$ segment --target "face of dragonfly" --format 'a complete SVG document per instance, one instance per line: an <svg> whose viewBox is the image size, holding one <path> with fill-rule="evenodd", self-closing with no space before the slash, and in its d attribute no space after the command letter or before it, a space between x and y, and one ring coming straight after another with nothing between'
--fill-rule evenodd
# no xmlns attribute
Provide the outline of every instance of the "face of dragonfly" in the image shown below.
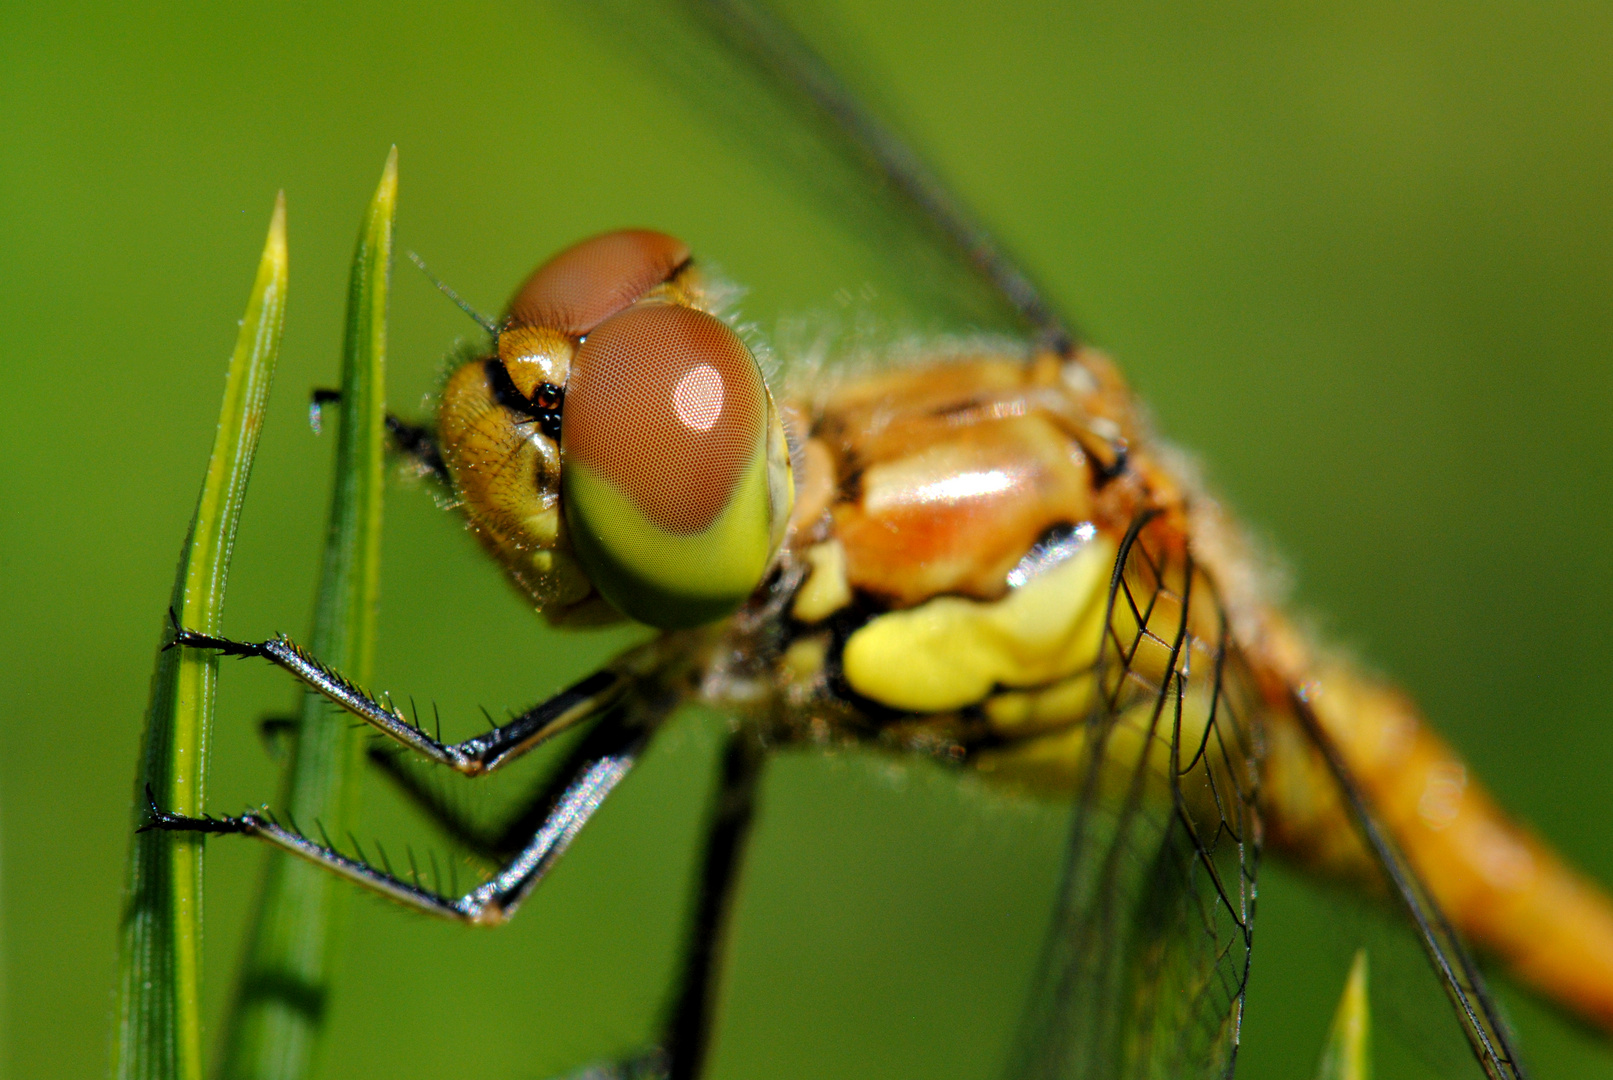
<svg viewBox="0 0 1613 1080"><path fill-rule="evenodd" d="M471 360L449 375L439 408L438 445L472 530L520 588L555 622L602 621L618 613L662 629L700 625L729 614L755 589L782 542L794 494L783 426L757 362L737 333L701 305L704 299L685 245L663 234L640 230L603 234L567 249L541 265L517 291L496 340L496 355Z"/></svg>

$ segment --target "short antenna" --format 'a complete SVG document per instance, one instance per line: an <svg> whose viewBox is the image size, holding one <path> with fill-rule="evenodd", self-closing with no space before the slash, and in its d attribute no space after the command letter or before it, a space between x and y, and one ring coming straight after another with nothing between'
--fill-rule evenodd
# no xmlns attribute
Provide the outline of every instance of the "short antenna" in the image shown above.
<svg viewBox="0 0 1613 1080"><path fill-rule="evenodd" d="M434 286L470 317L490 335L496 338L499 332L499 327L495 321L483 315L474 308L449 286L433 274L419 255L412 250L407 253L409 258Z"/></svg>

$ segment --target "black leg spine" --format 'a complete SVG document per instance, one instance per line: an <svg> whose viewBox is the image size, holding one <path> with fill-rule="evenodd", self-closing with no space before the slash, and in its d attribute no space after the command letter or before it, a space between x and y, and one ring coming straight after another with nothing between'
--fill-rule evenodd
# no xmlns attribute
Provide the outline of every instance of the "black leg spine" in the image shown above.
<svg viewBox="0 0 1613 1080"><path fill-rule="evenodd" d="M178 626L176 621L173 640L166 646L215 650L225 656L262 658L284 669L311 688L405 746L442 765L468 776L484 775L539 744L597 714L619 700L633 679L611 668L595 672L501 727L456 744L442 743L390 704L376 699L315 658L286 636L280 636L261 642L245 642L198 633Z"/></svg>
<svg viewBox="0 0 1613 1080"><path fill-rule="evenodd" d="M415 874L411 881L335 850L330 841L316 843L296 829L283 826L267 813L251 812L235 817L188 817L161 810L148 788L148 819L141 831L149 830L225 834L236 833L258 837L360 885L423 912L454 921L490 926L507 921L637 760L653 729L650 725L626 722L619 714L607 717L584 739L549 789L548 810L519 852L488 881L462 896L449 896L423 886Z"/></svg>

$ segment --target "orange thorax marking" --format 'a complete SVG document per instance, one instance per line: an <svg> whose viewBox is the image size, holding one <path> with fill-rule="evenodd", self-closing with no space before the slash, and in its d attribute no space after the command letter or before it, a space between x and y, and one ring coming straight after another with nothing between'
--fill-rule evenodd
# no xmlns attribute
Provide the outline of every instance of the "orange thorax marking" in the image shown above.
<svg viewBox="0 0 1613 1080"><path fill-rule="evenodd" d="M815 436L833 462L840 496L830 510L836 535L844 547L847 582L898 607L913 606L936 594L951 593L991 600L1007 593L1006 575L1045 532L1057 525L1073 525L1093 518L1092 475L1085 454L1066 429L1065 413L1073 404L1066 389L1019 360L987 360L898 372L853 383L829 400L816 419Z"/></svg>

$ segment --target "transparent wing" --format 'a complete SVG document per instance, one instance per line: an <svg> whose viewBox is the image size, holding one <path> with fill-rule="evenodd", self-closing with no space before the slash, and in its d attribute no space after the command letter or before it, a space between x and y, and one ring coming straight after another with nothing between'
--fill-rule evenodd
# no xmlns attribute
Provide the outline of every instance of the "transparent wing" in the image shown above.
<svg viewBox="0 0 1613 1080"><path fill-rule="evenodd" d="M1475 1060L1491 1080L1514 1080L1525 1075L1511 1044L1511 1035L1489 993L1479 969L1425 885L1388 832L1377 820L1373 809L1303 695L1293 695L1293 711L1303 731L1322 756L1368 850L1374 854L1389 890L1427 959L1453 1009Z"/></svg>
<svg viewBox="0 0 1613 1080"><path fill-rule="evenodd" d="M1009 1075L1030 1080L1230 1076L1235 1063L1248 976L1261 829L1257 805L1264 703L1231 636L1214 584L1196 565L1176 532L1144 517L1133 525L1119 551L1111 584L1106 633L1097 663L1098 704L1086 727L1082 784L1074 811L1059 896ZM1475 964L1418 877L1384 829L1301 695L1290 702L1302 729L1321 752L1366 845L1379 861L1388 895L1404 916L1375 944L1393 964L1419 949L1452 1007L1472 1055L1466 1065L1441 1057L1451 1024L1425 1005L1402 1018L1423 1025L1409 1048L1440 1075L1466 1074L1476 1064L1493 1080L1521 1077L1509 1036Z"/></svg>
<svg viewBox="0 0 1613 1080"><path fill-rule="evenodd" d="M1248 971L1261 827L1256 806L1259 752L1255 697L1212 584L1185 552L1172 549L1173 536L1142 518L1133 525L1120 549L1111 585L1107 633L1098 658L1099 706L1087 725L1084 778L1074 816L1058 905L1010 1074L1025 1079L1228 1076L1235 1062Z"/></svg>
<svg viewBox="0 0 1613 1080"><path fill-rule="evenodd" d="M616 44L627 44L719 132L742 146L782 186L792 189L870 254L879 293L900 298L879 313L911 328L1011 332L1065 350L1073 340L1066 324L1026 273L907 145L868 112L806 41L768 7L720 0L665 0L650 4L600 0L585 7L588 22Z"/></svg>

